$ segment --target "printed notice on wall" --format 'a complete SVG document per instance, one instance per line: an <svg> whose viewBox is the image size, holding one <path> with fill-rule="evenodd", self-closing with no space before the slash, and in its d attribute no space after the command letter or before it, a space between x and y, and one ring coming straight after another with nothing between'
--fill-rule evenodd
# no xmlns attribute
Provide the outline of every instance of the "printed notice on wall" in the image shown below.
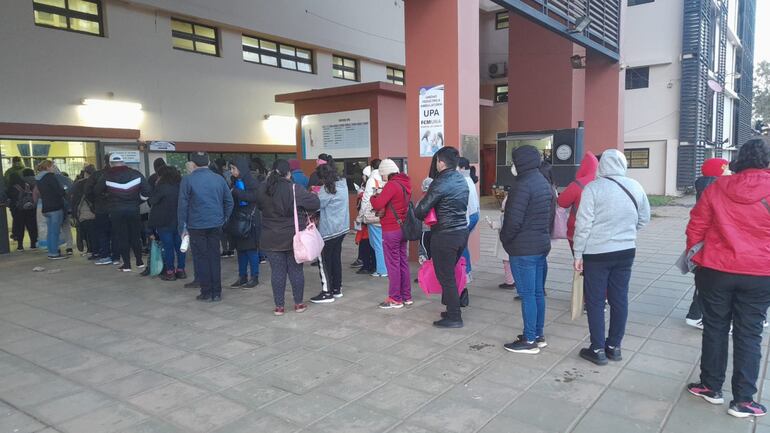
<svg viewBox="0 0 770 433"><path fill-rule="evenodd" d="M420 88L419 99L420 153L420 157L432 157L438 150L444 146L444 84L433 86Z"/></svg>
<svg viewBox="0 0 770 433"><path fill-rule="evenodd" d="M302 146L304 159L316 159L320 153L331 154L335 159L350 158L367 158L371 156L370 130L370 109L358 110L310 115L302 116L301 122L302 138Z"/></svg>

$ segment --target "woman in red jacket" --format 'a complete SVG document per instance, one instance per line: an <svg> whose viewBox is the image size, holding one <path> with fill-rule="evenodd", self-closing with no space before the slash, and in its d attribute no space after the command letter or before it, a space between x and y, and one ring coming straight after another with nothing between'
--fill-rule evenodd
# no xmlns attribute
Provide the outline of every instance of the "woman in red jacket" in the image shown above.
<svg viewBox="0 0 770 433"><path fill-rule="evenodd" d="M705 191L691 212L690 222L686 230L688 250L702 242L704 247L692 258L696 265L695 281L703 306L703 332L700 382L687 385L689 392L714 404L722 404L724 400L721 392L727 363L730 326L733 322L733 366L732 387L733 399L730 403L728 414L738 417L764 416L767 408L753 400L760 365L763 324L770 301L770 169L770 145L766 139L757 138L749 141L741 147L738 157L731 165L734 175L719 178Z"/></svg>
<svg viewBox="0 0 770 433"><path fill-rule="evenodd" d="M382 226L383 248L389 281L389 291L388 298L378 306L382 309L401 308L412 304L410 268L408 263L407 240L403 237L401 229L396 217L403 222L406 216L411 195L410 180L408 176L399 172L397 165L391 159L385 159L380 162L379 171L386 183L381 193L371 198L372 207L382 215L380 221Z"/></svg>
<svg viewBox="0 0 770 433"><path fill-rule="evenodd" d="M575 229L576 217L582 194L584 188L596 178L599 162L596 156L591 152L586 152L576 174L576 179L568 185L566 189L558 196L558 206L562 208L571 208L567 223L567 237L571 250L573 246L573 238Z"/></svg>

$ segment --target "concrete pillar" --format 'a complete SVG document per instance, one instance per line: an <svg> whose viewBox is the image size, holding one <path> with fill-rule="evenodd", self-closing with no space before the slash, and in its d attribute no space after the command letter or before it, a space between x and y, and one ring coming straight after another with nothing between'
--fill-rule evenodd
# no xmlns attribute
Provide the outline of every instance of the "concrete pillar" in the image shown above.
<svg viewBox="0 0 770 433"><path fill-rule="evenodd" d="M622 96L623 95L620 65L601 55L589 50L586 58L585 99L585 149L598 154L607 149L613 148L622 150L624 142Z"/></svg>

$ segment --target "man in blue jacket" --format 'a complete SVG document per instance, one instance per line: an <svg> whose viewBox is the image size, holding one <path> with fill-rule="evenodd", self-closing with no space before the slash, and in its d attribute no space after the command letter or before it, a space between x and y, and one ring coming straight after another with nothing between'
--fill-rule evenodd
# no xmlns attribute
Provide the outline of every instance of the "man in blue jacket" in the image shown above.
<svg viewBox="0 0 770 433"><path fill-rule="evenodd" d="M178 209L178 226L182 237L189 235L193 255L200 286L200 294L196 299L202 301L221 302L221 267L220 246L223 226L232 213L234 203L228 186L223 177L209 169L209 155L205 152L196 152L191 155L193 170L190 175L183 177L180 187Z"/></svg>

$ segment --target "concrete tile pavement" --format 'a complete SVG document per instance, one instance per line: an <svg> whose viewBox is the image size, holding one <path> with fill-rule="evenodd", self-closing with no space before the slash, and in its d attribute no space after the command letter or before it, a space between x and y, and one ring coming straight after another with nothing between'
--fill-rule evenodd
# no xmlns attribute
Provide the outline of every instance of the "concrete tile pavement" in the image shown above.
<svg viewBox="0 0 770 433"><path fill-rule="evenodd" d="M474 268L470 307L464 313L466 327L460 330L438 330L429 325L441 309L437 299L428 299L415 287L415 306L399 310L380 310L375 306L386 296L386 280L357 275L344 266L344 297L331 305L311 306L307 313L273 317L268 265L262 267L261 285L253 291L225 290L222 304L202 304L194 301L195 292L182 288L182 282L165 282L95 266L80 258L48 263L42 253L28 252L0 257L0 432L130 433L215 432L386 432L390 433L543 432L770 432L770 419L755 423L726 416L726 406L711 406L684 393L684 385L698 376L700 334L683 323L691 295L692 277L680 275L672 265L682 247L687 207L656 208L652 224L642 232L631 284L631 304L623 362L597 368L576 356L588 339L585 319L570 321L571 257L565 241L555 242L549 261L546 334L550 345L537 356L511 354L501 348L521 331L521 313L510 292L496 288L502 280L502 265L494 256L496 233L480 223L482 256ZM320 289L316 269L306 267L306 300ZM352 262L356 251L349 235L344 247L343 262ZM235 262L224 260L225 283L234 276ZM50 272L34 273L30 270L40 264Z"/></svg>

